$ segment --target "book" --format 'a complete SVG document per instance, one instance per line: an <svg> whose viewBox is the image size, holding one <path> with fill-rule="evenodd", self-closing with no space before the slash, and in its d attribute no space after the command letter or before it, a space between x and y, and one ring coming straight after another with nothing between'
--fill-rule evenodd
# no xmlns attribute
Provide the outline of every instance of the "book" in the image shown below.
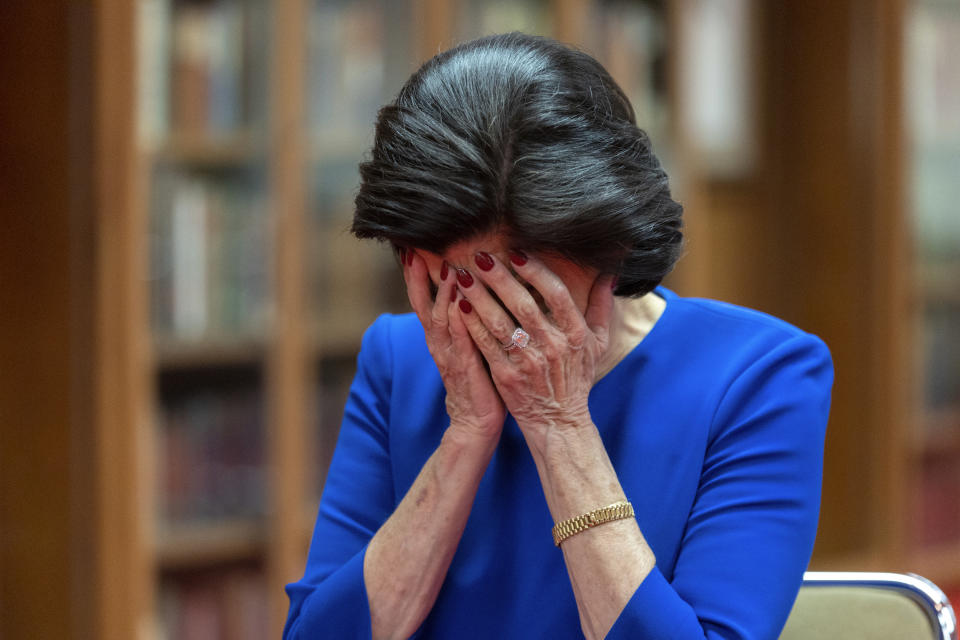
<svg viewBox="0 0 960 640"><path fill-rule="evenodd" d="M158 422L159 463L157 467L160 511L159 525L161 529L216 520L264 517L266 501L265 436L262 391L256 387L223 388L218 386L178 393L164 400Z"/></svg>
<svg viewBox="0 0 960 640"><path fill-rule="evenodd" d="M206 136L212 138L241 129L247 121L245 64L248 30L246 26L245 3L223 0L217 2L176 4L171 21L171 52L170 109L171 129L181 135Z"/></svg>
<svg viewBox="0 0 960 640"><path fill-rule="evenodd" d="M170 79L169 57L170 39L170 0L139 0L137 7L138 49L137 117L138 135L141 145L145 148L152 148L168 134L170 117L168 96Z"/></svg>
<svg viewBox="0 0 960 640"><path fill-rule="evenodd" d="M241 566L169 576L161 582L159 637L180 640L258 640L268 637L268 593L265 575L256 567Z"/></svg>
<svg viewBox="0 0 960 640"><path fill-rule="evenodd" d="M237 175L212 177L208 174L177 170L155 180L151 217L151 314L155 333L163 339L185 342L227 342L262 336L269 326L271 315L273 232L265 195L244 170Z"/></svg>

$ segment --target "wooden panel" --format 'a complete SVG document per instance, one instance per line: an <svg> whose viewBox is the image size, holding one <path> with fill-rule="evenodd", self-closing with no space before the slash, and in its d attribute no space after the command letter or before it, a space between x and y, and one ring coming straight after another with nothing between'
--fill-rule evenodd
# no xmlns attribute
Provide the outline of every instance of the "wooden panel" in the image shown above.
<svg viewBox="0 0 960 640"><path fill-rule="evenodd" d="M272 636L280 637L288 605L282 586L301 577L303 569L301 514L306 498L306 441L310 351L307 347L305 331L307 293L305 279L305 152L302 132L306 130L304 76L306 47L304 29L307 7L303 0L291 0L274 5L274 17L271 120L271 193L276 232L275 269L276 312L269 356L268 403L268 453L270 521L268 561L269 623Z"/></svg>
<svg viewBox="0 0 960 640"><path fill-rule="evenodd" d="M849 0L831 3L757 3L757 87L761 160L752 174L736 182L718 182L699 172L683 127L674 131L679 161L678 192L687 209L687 253L670 282L685 294L717 297L770 312L821 336L832 349L836 371L833 407L828 434L823 506L817 558L878 556L889 563L896 563L904 525L905 445L910 370L906 278L909 273L905 244L901 155L903 150L900 116L902 2ZM683 67L676 58L685 54L682 46L674 49L672 77ZM675 82L672 90L677 112L685 97ZM673 29L677 29L677 3L671 3Z"/></svg>
<svg viewBox="0 0 960 640"><path fill-rule="evenodd" d="M455 44L452 39L453 35L455 0L412 0L413 4L414 18L413 23L417 28L415 35L418 57L415 65L418 66L438 53L449 48Z"/></svg>
<svg viewBox="0 0 960 640"><path fill-rule="evenodd" d="M553 37L561 42L570 43L581 46L588 40L588 30L590 26L589 13L591 3L587 0L551 0L555 23Z"/></svg>
<svg viewBox="0 0 960 640"><path fill-rule="evenodd" d="M98 638L116 640L145 637L150 621L152 563L147 546L152 524L152 447L147 288L148 258L146 217L141 196L143 173L135 147L135 4L122 0L100 0L94 4L94 75L93 116L94 138L92 142L94 203L93 244L95 248L95 325L93 370L95 383L94 440L97 446L91 463L96 482L97 544L91 549L96 563Z"/></svg>
<svg viewBox="0 0 960 640"><path fill-rule="evenodd" d="M824 499L818 549L821 555L869 547L882 554L892 553L902 515L895 487L902 479L895 465L901 446L903 394L886 372L902 371L905 364L898 347L901 339L899 274L907 271L898 232L902 218L899 157L898 84L899 49L895 35L901 24L896 4L852 0L834 3L782 3L767 13L768 93L774 118L769 157L775 162L766 217L771 223L767 240L776 247L777 261L770 265L776 287L769 289L769 310L823 337L832 349L836 370L833 410L828 435Z"/></svg>
<svg viewBox="0 0 960 640"><path fill-rule="evenodd" d="M65 533L70 525L70 436L72 387L71 362L76 344L71 333L70 221L69 162L64 143L69 139L69 25L65 2L43 3L4 3L0 8L0 24L4 24L3 49L0 53L0 81L4 86L0 109L4 137L0 150L0 206L4 229L0 237L0 482L0 638L72 637L70 538Z"/></svg>

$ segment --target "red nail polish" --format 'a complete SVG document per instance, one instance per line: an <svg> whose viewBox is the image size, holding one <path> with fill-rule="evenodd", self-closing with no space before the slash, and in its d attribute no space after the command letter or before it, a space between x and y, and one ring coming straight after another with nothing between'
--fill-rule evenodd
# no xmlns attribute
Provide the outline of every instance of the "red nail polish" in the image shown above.
<svg viewBox="0 0 960 640"><path fill-rule="evenodd" d="M396 250L402 266L406 264L406 251L405 247L399 246Z"/></svg>
<svg viewBox="0 0 960 640"><path fill-rule="evenodd" d="M465 298L460 300L459 304L460 310L464 313L470 313L472 310L472 304Z"/></svg>
<svg viewBox="0 0 960 640"><path fill-rule="evenodd" d="M406 253L407 255L407 265L412 267L415 255L413 249L408 249Z"/></svg>
<svg viewBox="0 0 960 640"><path fill-rule="evenodd" d="M491 256L488 253L480 251L475 256L475 261L477 265L481 270L486 271L490 271L494 266L494 262Z"/></svg>
<svg viewBox="0 0 960 640"><path fill-rule="evenodd" d="M448 275L449 267L448 263L444 260L441 267L440 273L440 277L441 281L445 281Z"/></svg>
<svg viewBox="0 0 960 640"><path fill-rule="evenodd" d="M457 278L460 285L465 288L468 288L473 285L473 279L470 273L463 269L458 267L457 272Z"/></svg>
<svg viewBox="0 0 960 640"><path fill-rule="evenodd" d="M513 264L517 266L522 266L526 264L528 260L527 256L524 252L520 251L510 251L510 259Z"/></svg>

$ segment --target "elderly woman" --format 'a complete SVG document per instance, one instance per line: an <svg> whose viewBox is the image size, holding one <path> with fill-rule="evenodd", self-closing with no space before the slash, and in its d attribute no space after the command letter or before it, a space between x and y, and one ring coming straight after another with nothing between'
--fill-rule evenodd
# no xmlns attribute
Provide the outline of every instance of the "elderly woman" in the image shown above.
<svg viewBox="0 0 960 640"><path fill-rule="evenodd" d="M329 471L303 580L287 586L291 606L285 638L655 638L776 638L788 614L812 549L818 516L823 446L832 377L830 353L819 339L770 316L726 304L682 297L658 285L681 251L681 210L624 93L593 58L548 39L515 33L478 39L437 55L416 72L379 116L371 159L363 163L352 231L359 237L386 240L398 250L413 314L378 318L364 337L336 451Z"/></svg>

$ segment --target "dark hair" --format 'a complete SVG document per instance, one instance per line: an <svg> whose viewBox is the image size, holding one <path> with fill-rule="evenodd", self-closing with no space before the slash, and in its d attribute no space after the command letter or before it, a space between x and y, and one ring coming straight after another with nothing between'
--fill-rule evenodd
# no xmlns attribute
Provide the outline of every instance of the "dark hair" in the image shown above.
<svg viewBox="0 0 960 640"><path fill-rule="evenodd" d="M591 56L547 38L515 32L476 39L434 56L409 78L393 102L379 109L371 158L360 165L361 182L351 231L358 237L379 239L442 254L452 244L492 232L505 232L512 248L555 254L618 276L617 295L640 296L652 290L672 268L681 250L682 207L670 197L667 175L652 151L648 136L637 126L630 101L605 69Z"/></svg>

